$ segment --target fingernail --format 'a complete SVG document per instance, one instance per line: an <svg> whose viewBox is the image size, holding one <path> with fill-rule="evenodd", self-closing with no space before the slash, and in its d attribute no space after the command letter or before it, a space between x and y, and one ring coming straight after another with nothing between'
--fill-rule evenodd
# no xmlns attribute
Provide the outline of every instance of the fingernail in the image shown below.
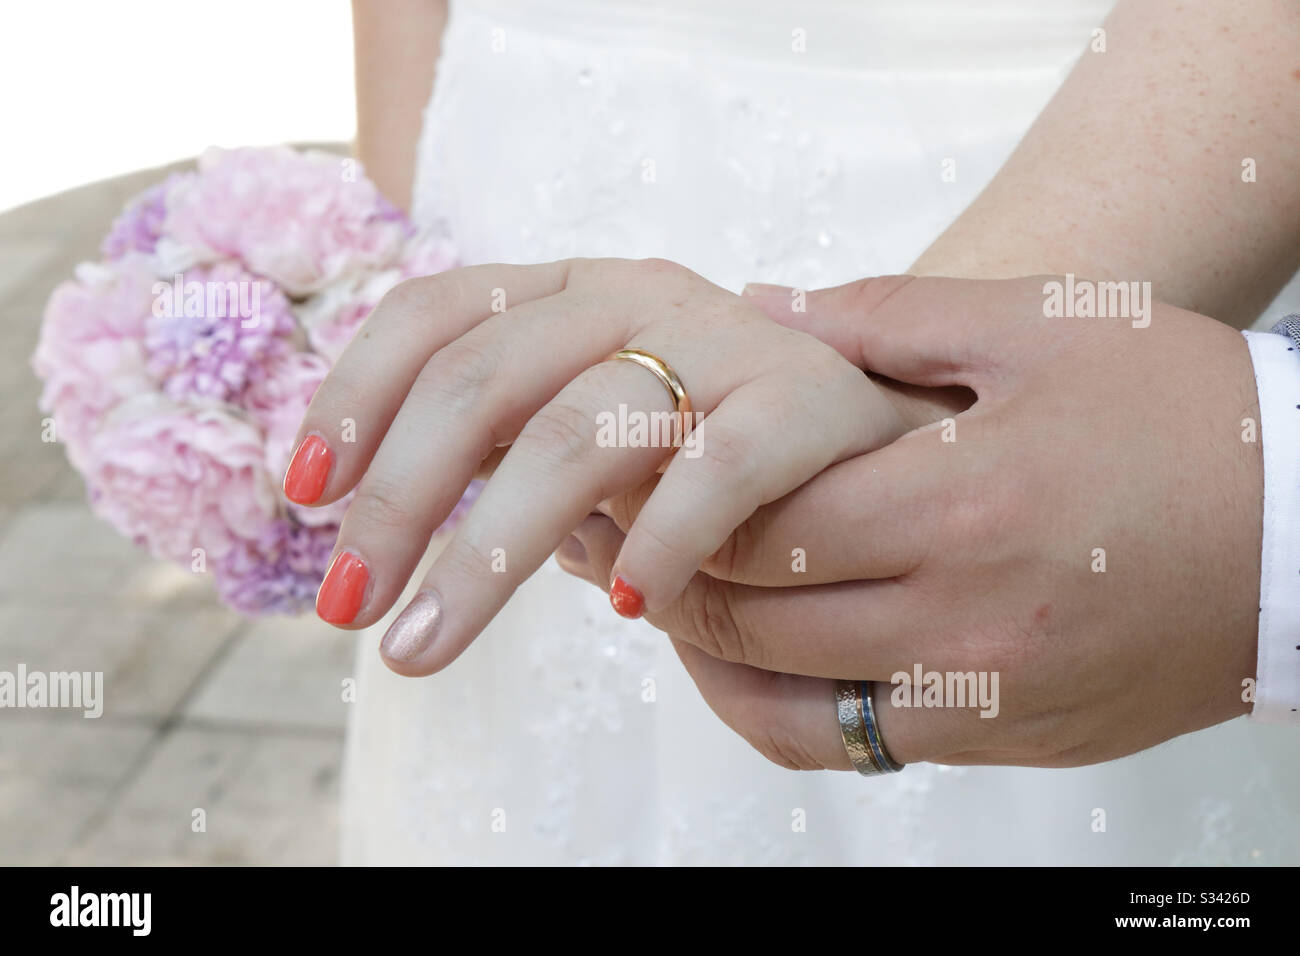
<svg viewBox="0 0 1300 956"><path fill-rule="evenodd" d="M323 439L316 435L308 435L297 449L286 472L283 483L284 494L289 500L298 504L309 505L315 503L322 496L334 458L333 453Z"/></svg>
<svg viewBox="0 0 1300 956"><path fill-rule="evenodd" d="M610 603L617 613L626 618L635 619L641 616L644 604L644 599L642 594L620 575L615 577L610 592Z"/></svg>
<svg viewBox="0 0 1300 956"><path fill-rule="evenodd" d="M332 624L348 624L354 620L361 607L369 577L369 571L364 561L358 556L350 552L344 551L338 554L332 563L319 589L316 601L316 612L321 619Z"/></svg>
<svg viewBox="0 0 1300 956"><path fill-rule="evenodd" d="M403 662L410 662L422 655L431 645L439 629L442 618L441 602L435 592L422 589L411 602L394 621L385 634L380 645L381 654L387 659Z"/></svg>
<svg viewBox="0 0 1300 956"><path fill-rule="evenodd" d="M748 297L767 297L779 295L788 297L792 291L790 287L773 284L757 283L747 283L742 290L741 295Z"/></svg>
<svg viewBox="0 0 1300 956"><path fill-rule="evenodd" d="M574 564L585 564L587 560L587 553L585 547L577 536L570 534L556 551L556 557L562 562L568 562Z"/></svg>

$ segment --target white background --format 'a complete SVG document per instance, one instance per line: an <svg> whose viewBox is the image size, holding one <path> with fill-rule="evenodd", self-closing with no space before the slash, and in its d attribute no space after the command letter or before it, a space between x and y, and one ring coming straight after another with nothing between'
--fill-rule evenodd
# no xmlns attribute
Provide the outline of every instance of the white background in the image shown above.
<svg viewBox="0 0 1300 956"><path fill-rule="evenodd" d="M348 141L355 130L350 7L345 0L13 0L0 6L0 210L91 181L194 156L210 145L235 146L291 141Z"/></svg>

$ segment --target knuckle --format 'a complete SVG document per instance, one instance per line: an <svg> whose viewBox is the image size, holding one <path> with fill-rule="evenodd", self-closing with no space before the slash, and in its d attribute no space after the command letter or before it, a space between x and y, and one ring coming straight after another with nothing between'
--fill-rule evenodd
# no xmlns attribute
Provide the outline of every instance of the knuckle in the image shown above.
<svg viewBox="0 0 1300 956"><path fill-rule="evenodd" d="M417 512L417 506L408 487L387 478L366 477L349 509L349 518L353 517L366 526L377 526L384 529L394 530L411 528Z"/></svg>
<svg viewBox="0 0 1300 956"><path fill-rule="evenodd" d="M492 574L496 578L502 577L493 570L494 561L493 548L486 547L459 534L438 559L451 578L470 579Z"/></svg>
<svg viewBox="0 0 1300 956"><path fill-rule="evenodd" d="M327 434L334 434L340 429L345 418L351 418L358 422L366 421L365 412L373 402L374 378L356 363L340 361L331 369L313 395L304 419L303 428L308 431L317 426Z"/></svg>
<svg viewBox="0 0 1300 956"><path fill-rule="evenodd" d="M704 563L703 569L712 576L736 583L747 583L753 576L758 555L758 543L764 539L763 531L764 515L761 509L736 527L723 543Z"/></svg>
<svg viewBox="0 0 1300 956"><path fill-rule="evenodd" d="M1126 754L1117 751L1113 744L1109 746L1098 740L1090 740L1080 743L1057 748L1050 758L1042 761L1039 765L1055 768L1069 768L1080 767L1115 759Z"/></svg>
<svg viewBox="0 0 1300 956"><path fill-rule="evenodd" d="M724 721L764 757L775 764L789 770L808 770L825 769L825 764L810 752L808 748L793 732L790 726L780 718L773 716L773 709L762 694L732 700L724 716ZM788 675L774 674L769 679L775 684L790 678Z"/></svg>
<svg viewBox="0 0 1300 956"><path fill-rule="evenodd" d="M1053 758L1067 751L1074 746L1074 742L1065 732L1065 712L1054 709L1050 711L1028 715L1019 715L1015 725L1015 747L1024 754L1036 758Z"/></svg>
<svg viewBox="0 0 1300 956"><path fill-rule="evenodd" d="M846 359L832 346L808 335L785 327L778 327L775 331L780 334L796 358L798 365L806 371L822 376L834 377L838 380L843 379L849 370L858 374L854 377L861 377L863 373Z"/></svg>
<svg viewBox="0 0 1300 956"><path fill-rule="evenodd" d="M736 572L740 564L738 536L741 532L743 525L734 530L714 553L708 557L702 565L701 570L710 575L734 582L738 580Z"/></svg>
<svg viewBox="0 0 1300 956"><path fill-rule="evenodd" d="M535 414L522 431L516 445L539 459L561 465L579 464L587 460L595 448L595 418L584 410L574 405L554 400Z"/></svg>
<svg viewBox="0 0 1300 956"><path fill-rule="evenodd" d="M418 382L420 388L434 393L440 402L449 402L457 408L470 407L477 403L499 374L501 357L493 350L461 339L448 345L433 356L420 374Z"/></svg>
<svg viewBox="0 0 1300 956"><path fill-rule="evenodd" d="M647 258L635 260L622 260L619 269L631 283L651 285L660 290L667 291L684 289L696 278L696 274L684 266L670 260L659 258Z"/></svg>
<svg viewBox="0 0 1300 956"><path fill-rule="evenodd" d="M868 376L865 372L829 346L825 346L825 350L815 361L815 373L838 393L855 399L860 395L863 405L876 406L883 402L883 408L888 409L893 407L881 396L879 387Z"/></svg>
<svg viewBox="0 0 1300 956"><path fill-rule="evenodd" d="M565 260L568 285L573 286L589 279L598 274L601 270L606 269L622 261L610 258L606 259L585 257L576 257Z"/></svg>
<svg viewBox="0 0 1300 956"><path fill-rule="evenodd" d="M634 523L649 500L659 482L659 475L652 475L638 486L608 499L607 503L609 515L622 532L627 533Z"/></svg>
<svg viewBox="0 0 1300 956"><path fill-rule="evenodd" d="M683 609L692 643L715 658L732 663L742 663L761 667L754 642L750 638L742 622L737 619L729 597L729 584L703 575L697 587L688 588L683 598Z"/></svg>
<svg viewBox="0 0 1300 956"><path fill-rule="evenodd" d="M696 460L686 459L708 488L723 480L737 492L751 495L761 456L758 443L753 435L733 427L719 424L709 429L707 420L697 429L700 454Z"/></svg>
<svg viewBox="0 0 1300 956"><path fill-rule="evenodd" d="M873 277L856 280L841 288L841 293L844 297L844 302L851 314L865 317L869 316L886 300L917 280L915 276L902 275Z"/></svg>
<svg viewBox="0 0 1300 956"><path fill-rule="evenodd" d="M639 272L648 276L660 276L668 274L680 274L689 271L678 263L659 257L651 257L632 261L633 267Z"/></svg>
<svg viewBox="0 0 1300 956"><path fill-rule="evenodd" d="M625 535L633 524L640 509L640 505L634 500L635 491L609 497L604 504L604 510L608 516Z"/></svg>
<svg viewBox="0 0 1300 956"><path fill-rule="evenodd" d="M423 317L453 304L454 283L440 276L424 276L405 279L398 283L383 296L375 312L380 315L407 318Z"/></svg>
<svg viewBox="0 0 1300 956"><path fill-rule="evenodd" d="M707 422L701 425L702 438L701 460L728 473L750 471L759 457L757 443L751 434L736 428L722 424L716 424L711 428L707 428Z"/></svg>
<svg viewBox="0 0 1300 956"><path fill-rule="evenodd" d="M611 280L626 280L640 278L648 273L641 268L645 260L639 260L615 257L603 257L599 258L582 258L569 260L568 273L570 284L579 286L589 283L607 282Z"/></svg>
<svg viewBox="0 0 1300 956"><path fill-rule="evenodd" d="M635 522L629 535L628 552L635 555L643 562L661 567L673 566L691 558L689 552L684 552L680 538L662 525L657 527L649 520Z"/></svg>
<svg viewBox="0 0 1300 956"><path fill-rule="evenodd" d="M783 728L772 727L763 729L747 737L748 742L770 761L785 769L794 770L817 770L824 769L824 765L809 753L802 743Z"/></svg>

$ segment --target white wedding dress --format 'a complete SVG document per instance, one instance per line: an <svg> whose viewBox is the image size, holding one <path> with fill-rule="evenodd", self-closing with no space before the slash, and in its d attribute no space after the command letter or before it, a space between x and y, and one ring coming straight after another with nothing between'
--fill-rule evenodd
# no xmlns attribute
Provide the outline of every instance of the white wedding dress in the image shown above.
<svg viewBox="0 0 1300 956"><path fill-rule="evenodd" d="M529 3L454 0L419 156L414 212L420 223L446 229L468 262L550 260L571 256L665 256L733 290L750 280L814 287L905 269L982 189L1053 93L1110 8L1109 0L932 0L777 2L770 0L533 0ZM615 616L603 594L549 565L531 579L462 659L433 679L409 680L388 673L375 652L382 626L362 636L358 652L359 694L349 733L343 809L343 860L348 863L598 864L713 863L1300 863L1300 734L1238 720L1107 765L1065 771L916 765L891 778L789 772L768 763L708 711L661 632Z"/></svg>

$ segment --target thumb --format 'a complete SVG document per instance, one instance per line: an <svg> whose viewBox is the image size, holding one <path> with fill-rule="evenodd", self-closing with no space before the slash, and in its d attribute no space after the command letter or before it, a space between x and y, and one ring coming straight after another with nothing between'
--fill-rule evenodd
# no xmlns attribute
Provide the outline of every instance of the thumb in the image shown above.
<svg viewBox="0 0 1300 956"><path fill-rule="evenodd" d="M827 343L859 367L903 382L925 386L965 385L972 387L982 371L987 369L1002 350L994 345L1008 327L1008 318L1025 305L1023 280L997 281L901 276L863 278L837 287L809 291L769 285L747 284L741 295L778 323L808 333ZM1041 312L1041 297L1035 300Z"/></svg>

